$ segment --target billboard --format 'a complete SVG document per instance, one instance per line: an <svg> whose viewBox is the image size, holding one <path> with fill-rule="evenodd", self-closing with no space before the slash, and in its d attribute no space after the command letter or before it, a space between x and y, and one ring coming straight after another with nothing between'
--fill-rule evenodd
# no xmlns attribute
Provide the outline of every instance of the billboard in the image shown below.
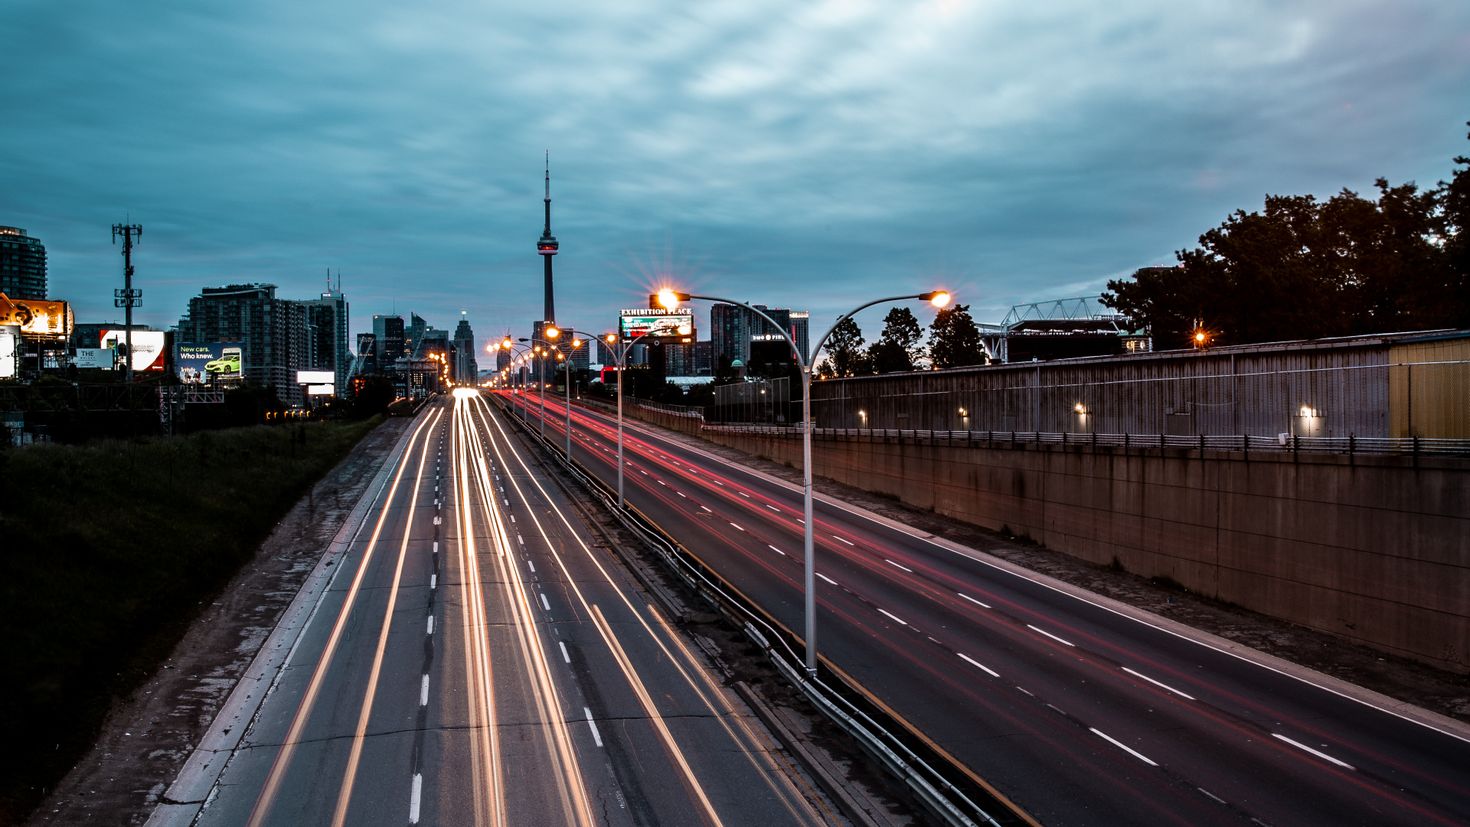
<svg viewBox="0 0 1470 827"><path fill-rule="evenodd" d="M165 360L165 331L133 330L131 335L133 352L131 358L132 369L136 372L147 371L160 372L164 370ZM111 330L103 329L99 340L103 348L119 349L125 346L127 336L124 330Z"/></svg>
<svg viewBox="0 0 1470 827"><path fill-rule="evenodd" d="M646 339L682 343L691 343L695 340L694 318L692 313L683 311L670 311L659 308L653 309L627 309L620 311L619 326L619 336L623 342Z"/></svg>
<svg viewBox="0 0 1470 827"><path fill-rule="evenodd" d="M21 335L63 338L71 335L73 326L72 314L67 302L27 299L11 299L0 292L0 326L18 326Z"/></svg>
<svg viewBox="0 0 1470 827"><path fill-rule="evenodd" d="M182 343L178 345L175 363L179 380L187 384L204 384L212 379L229 380L239 380L242 373L242 344L238 342L216 342L212 343Z"/></svg>
<svg viewBox="0 0 1470 827"><path fill-rule="evenodd" d="M307 386L307 392L308 396L331 396L335 394L335 386L332 384L311 384Z"/></svg>
<svg viewBox="0 0 1470 827"><path fill-rule="evenodd" d="M99 369L112 370L116 368L116 353L110 348L84 348L78 347L73 364L80 369Z"/></svg>
<svg viewBox="0 0 1470 827"><path fill-rule="evenodd" d="M326 370L297 370L297 384L305 385L328 384L335 383L336 377L334 371Z"/></svg>
<svg viewBox="0 0 1470 827"><path fill-rule="evenodd" d="M0 326L0 379L14 378L18 375L19 361L20 329L18 325Z"/></svg>

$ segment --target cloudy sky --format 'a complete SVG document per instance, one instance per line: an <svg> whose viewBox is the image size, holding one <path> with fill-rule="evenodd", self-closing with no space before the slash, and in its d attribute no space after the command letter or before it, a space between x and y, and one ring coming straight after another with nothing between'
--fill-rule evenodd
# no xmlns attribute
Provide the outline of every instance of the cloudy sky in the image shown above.
<svg viewBox="0 0 1470 827"><path fill-rule="evenodd" d="M445 328L465 309L480 338L526 330L541 311L541 268L533 246L542 226L542 152L552 153L558 321L600 331L662 279L696 292L814 311L813 327L825 330L839 312L876 297L948 285L981 321L998 321L1012 304L1100 292L1108 279L1172 257L1236 208L1259 208L1264 194L1369 190L1375 177L1431 185L1451 174L1453 155L1470 153L1470 4L1457 0L1154 2L810 2L382 2L378 0L132 1L7 0L0 75L8 80L0 122L0 223L24 227L48 245L50 296L72 301L79 321L115 321L110 292L121 284L121 248L110 246L110 225L130 219L146 228L134 262L145 299L139 321L171 327L200 287L253 281L277 283L282 297L312 298L339 269L358 331L370 328L371 313L414 311ZM878 310L859 318L871 340L882 326Z"/></svg>

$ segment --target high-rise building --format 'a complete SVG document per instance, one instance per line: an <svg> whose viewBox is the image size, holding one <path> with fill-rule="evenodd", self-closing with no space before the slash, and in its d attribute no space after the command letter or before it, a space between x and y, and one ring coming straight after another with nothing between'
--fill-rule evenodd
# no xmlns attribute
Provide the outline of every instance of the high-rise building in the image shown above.
<svg viewBox="0 0 1470 827"><path fill-rule="evenodd" d="M455 330L453 340L455 351L454 372L453 377L456 382L462 384L476 384L478 380L478 366L476 356L475 338L471 326L467 320L465 311L461 311L462 315Z"/></svg>
<svg viewBox="0 0 1470 827"><path fill-rule="evenodd" d="M411 354L406 349L404 321L401 316L376 314L373 317L373 331L375 338L376 360L381 371L389 371L398 359Z"/></svg>
<svg viewBox="0 0 1470 827"><path fill-rule="evenodd" d="M710 355L712 367L718 366L722 357L749 364L751 356L750 346L752 342L785 341L783 334L790 334L805 357L809 346L809 312L779 308L772 308L758 304L753 306L776 323L775 327L758 313L737 305L717 303L711 306L711 351Z"/></svg>
<svg viewBox="0 0 1470 827"><path fill-rule="evenodd" d="M405 352L417 356L425 331L429 328L427 321L415 313L411 313L406 332Z"/></svg>
<svg viewBox="0 0 1470 827"><path fill-rule="evenodd" d="M693 345L693 376L712 376L714 366L712 354L713 353L712 342L708 340L696 341Z"/></svg>
<svg viewBox="0 0 1470 827"><path fill-rule="evenodd" d="M302 400L301 387L296 384L297 372L305 367L307 351L305 313L303 303L276 298L274 284L248 284L202 289L200 295L190 299L186 315L181 318L178 326L177 341L199 343L242 342L241 374L245 381L273 388L284 403L299 405Z"/></svg>
<svg viewBox="0 0 1470 827"><path fill-rule="evenodd" d="M790 331L804 359L810 360L811 356L810 352L809 327L810 315L808 311L790 310L789 316Z"/></svg>
<svg viewBox="0 0 1470 827"><path fill-rule="evenodd" d="M25 229L0 225L0 292L13 299L46 300L47 294L46 248L39 239L28 236Z"/></svg>
<svg viewBox="0 0 1470 827"><path fill-rule="evenodd" d="M349 333L349 307L344 294L338 289L332 289L329 283L328 289L320 294L320 298L301 302L304 310L307 336L306 370L331 370L335 375L335 392L339 398L347 394L353 358L348 349Z"/></svg>

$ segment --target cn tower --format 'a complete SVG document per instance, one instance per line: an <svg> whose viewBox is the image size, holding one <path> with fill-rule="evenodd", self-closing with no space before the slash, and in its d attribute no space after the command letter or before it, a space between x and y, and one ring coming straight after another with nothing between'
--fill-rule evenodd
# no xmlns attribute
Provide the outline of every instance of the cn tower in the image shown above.
<svg viewBox="0 0 1470 827"><path fill-rule="evenodd" d="M537 243L537 253L543 257L544 279L544 322L549 323L555 321L554 305L552 257L558 253L559 245L551 230L551 201L549 185L549 149L546 156L545 189L545 222L543 232Z"/></svg>

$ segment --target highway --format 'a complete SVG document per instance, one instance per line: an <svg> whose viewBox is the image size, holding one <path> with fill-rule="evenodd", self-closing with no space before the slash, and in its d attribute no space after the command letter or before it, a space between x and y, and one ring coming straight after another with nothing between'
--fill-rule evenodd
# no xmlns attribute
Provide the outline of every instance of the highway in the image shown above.
<svg viewBox="0 0 1470 827"><path fill-rule="evenodd" d="M1125 612L993 562L983 555L851 506L817 498L818 643L825 666L843 675L973 775L986 781L1041 824L1414 824L1470 824L1470 744L1461 735L1349 697L1195 639L1139 614ZM626 420L627 500L786 628L801 630L802 516L800 487L718 458L684 439ZM573 458L612 486L616 458L612 416L573 407ZM563 446L561 398L548 399L544 426L551 446ZM502 401L531 417L533 429L539 408L536 396L502 394Z"/></svg>
<svg viewBox="0 0 1470 827"><path fill-rule="evenodd" d="M170 814L171 823L276 825L327 824L813 824L846 823L737 696L679 634L614 557L589 545L591 532L563 493L544 479L530 448L484 401L468 393L427 406L389 458L389 473L248 730L219 770L202 812Z"/></svg>

